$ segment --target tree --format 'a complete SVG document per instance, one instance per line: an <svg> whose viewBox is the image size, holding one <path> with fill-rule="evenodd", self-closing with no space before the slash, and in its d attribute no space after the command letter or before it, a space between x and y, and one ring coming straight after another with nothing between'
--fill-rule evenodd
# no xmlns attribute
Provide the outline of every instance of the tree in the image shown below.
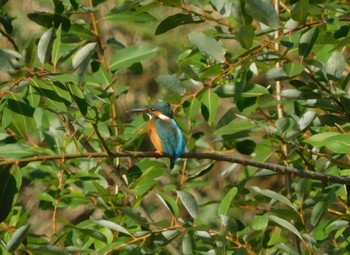
<svg viewBox="0 0 350 255"><path fill-rule="evenodd" d="M350 185L348 155L350 151L349 120L349 71L350 7L346 1L308 0L288 1L240 0L182 1L108 1L34 1L39 7L21 15L19 3L1 2L1 55L0 204L0 253L47 254L316 254L324 253L345 254L349 249L349 197L346 187ZM169 159L155 152L144 135L147 119L141 115L132 115L127 111L137 106L143 106L160 99L173 103L177 120L186 135L188 151L172 172L168 170Z"/></svg>

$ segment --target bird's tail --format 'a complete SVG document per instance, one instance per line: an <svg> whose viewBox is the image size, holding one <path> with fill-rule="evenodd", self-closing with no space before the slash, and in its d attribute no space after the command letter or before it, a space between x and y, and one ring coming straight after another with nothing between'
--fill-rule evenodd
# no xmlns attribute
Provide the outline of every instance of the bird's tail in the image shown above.
<svg viewBox="0 0 350 255"><path fill-rule="evenodd" d="M171 157L170 160L170 170L173 169L175 164L176 158Z"/></svg>

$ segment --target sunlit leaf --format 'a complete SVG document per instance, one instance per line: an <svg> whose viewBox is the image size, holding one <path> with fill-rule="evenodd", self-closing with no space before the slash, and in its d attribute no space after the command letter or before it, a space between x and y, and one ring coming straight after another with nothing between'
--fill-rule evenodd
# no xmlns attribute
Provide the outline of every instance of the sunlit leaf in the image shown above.
<svg viewBox="0 0 350 255"><path fill-rule="evenodd" d="M95 221L98 225L109 228L110 229L127 235L131 235L127 229L114 222L105 220L97 220Z"/></svg>
<svg viewBox="0 0 350 255"><path fill-rule="evenodd" d="M253 129L254 125L251 121L247 120L240 119L236 118L228 124L223 126L218 129L214 131L214 135L227 135L236 133L241 131Z"/></svg>
<svg viewBox="0 0 350 255"><path fill-rule="evenodd" d="M96 51L97 47L97 43L93 42L87 44L78 51L75 55L72 60L72 64L74 69L78 67L83 63L91 58L92 54Z"/></svg>
<svg viewBox="0 0 350 255"><path fill-rule="evenodd" d="M56 37L53 43L52 56L52 61L55 67L56 67L57 64L60 57L61 40L62 26L59 26L59 27L56 32Z"/></svg>
<svg viewBox="0 0 350 255"><path fill-rule="evenodd" d="M55 33L55 29L51 27L51 28L46 31L41 37L39 41L37 50L38 54L39 61L43 64L47 62L51 58L52 52L52 48L54 40L56 36Z"/></svg>
<svg viewBox="0 0 350 255"><path fill-rule="evenodd" d="M155 46L148 45L142 46L134 45L117 51L112 57L110 64L110 69L113 71L118 71L129 67L133 64L153 57L159 53L161 49L159 47Z"/></svg>

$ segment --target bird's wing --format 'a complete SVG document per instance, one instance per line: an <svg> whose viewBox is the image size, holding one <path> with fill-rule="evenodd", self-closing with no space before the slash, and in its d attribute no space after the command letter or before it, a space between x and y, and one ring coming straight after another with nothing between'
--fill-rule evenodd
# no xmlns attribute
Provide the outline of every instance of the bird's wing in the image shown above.
<svg viewBox="0 0 350 255"><path fill-rule="evenodd" d="M163 142L163 146L162 146L165 153L169 154L172 158L177 158L182 155L182 154L184 150L185 144L183 135L180 129L177 125L175 121L176 120L170 119L172 120L159 120L155 122L155 127L162 142Z"/></svg>

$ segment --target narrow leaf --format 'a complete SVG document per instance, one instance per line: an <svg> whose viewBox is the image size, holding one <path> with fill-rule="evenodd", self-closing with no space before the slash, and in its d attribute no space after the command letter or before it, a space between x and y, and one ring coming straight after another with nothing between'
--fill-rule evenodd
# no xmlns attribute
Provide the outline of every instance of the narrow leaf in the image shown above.
<svg viewBox="0 0 350 255"><path fill-rule="evenodd" d="M256 186L252 186L251 189L258 193L259 193L270 198L278 201L285 204L295 211L298 212L297 210L287 197L286 197L271 190L266 190L260 189L260 188Z"/></svg>
<svg viewBox="0 0 350 255"><path fill-rule="evenodd" d="M43 64L50 60L51 55L53 42L55 38L55 29L52 27L44 33L40 39L38 45L38 49L37 49L39 61Z"/></svg>
<svg viewBox="0 0 350 255"><path fill-rule="evenodd" d="M237 119L239 118L235 119L226 125L223 126L214 131L214 135L228 135L236 133L241 131L253 129L252 128L255 126L248 120Z"/></svg>
<svg viewBox="0 0 350 255"><path fill-rule="evenodd" d="M288 76L289 77L293 77L298 75L302 73L304 69L304 66L301 64L290 62L288 62L283 64L283 69Z"/></svg>
<svg viewBox="0 0 350 255"><path fill-rule="evenodd" d="M128 230L118 224L115 223L111 221L103 220L97 220L95 221L98 225L109 228L110 229L127 235L131 235Z"/></svg>
<svg viewBox="0 0 350 255"><path fill-rule="evenodd" d="M117 51L112 57L110 65L110 69L113 71L118 71L129 67L133 64L144 60L153 57L160 52L160 48L156 46L149 45L147 46L142 46L134 45Z"/></svg>
<svg viewBox="0 0 350 255"><path fill-rule="evenodd" d="M279 26L279 16L271 2L272 1L258 0L247 0L245 4L245 9L246 13L250 15L253 18L273 28L278 28Z"/></svg>
<svg viewBox="0 0 350 255"><path fill-rule="evenodd" d="M335 202L336 199L336 195L334 189L333 189L326 195L328 196L324 197L313 207L311 215L311 224L312 226L316 226L320 221L327 211L331 204Z"/></svg>
<svg viewBox="0 0 350 255"><path fill-rule="evenodd" d="M211 125L215 118L217 113L218 105L219 98L217 94L213 92L209 89L202 95L201 99L202 107L201 106L202 114L203 116L208 123L210 125Z"/></svg>
<svg viewBox="0 0 350 255"><path fill-rule="evenodd" d="M196 218L198 216L198 212L199 210L198 205L193 195L185 191L176 191L182 203L192 218Z"/></svg>
<svg viewBox="0 0 350 255"><path fill-rule="evenodd" d="M213 38L208 36L203 33L199 32L192 32L190 33L189 33L188 37L192 44L194 44L198 49L206 54L211 57L218 62L223 63L225 60L225 51L219 43Z"/></svg>
<svg viewBox="0 0 350 255"><path fill-rule="evenodd" d="M14 177L10 172L11 166L5 166L1 168L0 169L0 203L1 207L0 214L0 223L4 221L7 217L11 211L14 198L18 191L16 185L16 181ZM0 148L2 147L6 147L6 145L4 146L0 146ZM0 155L2 155L1 151Z"/></svg>
<svg viewBox="0 0 350 255"><path fill-rule="evenodd" d="M156 193L156 194L158 198L169 211L176 217L178 217L179 213L179 209L177 204L176 201L172 197L167 195L163 193Z"/></svg>
<svg viewBox="0 0 350 255"><path fill-rule="evenodd" d="M284 219L281 218L277 216L271 215L270 214L269 219L273 221L282 227L289 231L290 231L300 238L302 241L303 239L300 233L296 228L296 227L289 222Z"/></svg>
<svg viewBox="0 0 350 255"><path fill-rule="evenodd" d="M218 210L218 216L223 215L225 215L226 216L230 207L232 201L236 195L238 190L237 187L234 187L230 189L220 203Z"/></svg>
<svg viewBox="0 0 350 255"><path fill-rule="evenodd" d="M177 14L170 16L169 16L160 23L157 28L155 32L155 35L159 35L179 26L187 24L204 22L204 20L199 16L190 14L178 13Z"/></svg>
<svg viewBox="0 0 350 255"><path fill-rule="evenodd" d="M12 252L16 250L24 240L26 237L30 227L30 225L28 224L21 227L16 230L7 244L7 246L6 247L9 252Z"/></svg>
<svg viewBox="0 0 350 255"><path fill-rule="evenodd" d="M333 152L343 154L350 153L350 135L348 134L339 134L335 136L331 136L325 139L324 143L327 148Z"/></svg>
<svg viewBox="0 0 350 255"><path fill-rule="evenodd" d="M319 32L319 28L317 27L309 30L302 35L299 42L299 55L303 56L304 58L308 56L311 51L318 36Z"/></svg>
<svg viewBox="0 0 350 255"><path fill-rule="evenodd" d="M160 76L156 77L156 81L161 87L165 88L168 92L183 95L185 92L185 90L178 75L158 75Z"/></svg>
<svg viewBox="0 0 350 255"><path fill-rule="evenodd" d="M309 11L309 0L301 0L292 5L291 12L291 16L293 20L303 23L305 22L307 17L308 17Z"/></svg>
<svg viewBox="0 0 350 255"><path fill-rule="evenodd" d="M56 32L56 38L53 43L52 57L52 61L54 65L55 69L58 62L60 55L61 41L61 36L62 26L60 25Z"/></svg>
<svg viewBox="0 0 350 255"><path fill-rule="evenodd" d="M73 58L72 61L73 68L75 69L81 65L84 62L89 59L96 50L97 48L97 43L95 42L91 43L89 43L87 44L78 51Z"/></svg>

